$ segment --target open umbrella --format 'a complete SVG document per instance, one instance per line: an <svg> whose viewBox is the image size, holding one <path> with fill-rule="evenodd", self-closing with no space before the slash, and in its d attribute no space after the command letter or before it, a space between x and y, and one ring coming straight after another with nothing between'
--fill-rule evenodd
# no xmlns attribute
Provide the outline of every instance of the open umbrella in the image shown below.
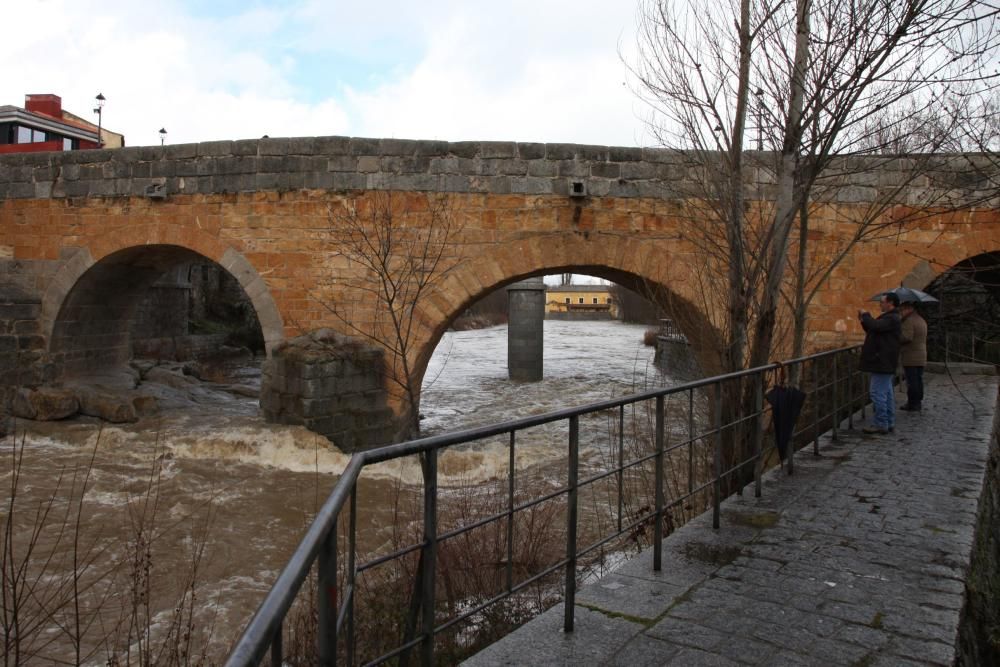
<svg viewBox="0 0 1000 667"><path fill-rule="evenodd" d="M872 297L872 301L877 301L881 300L882 296L889 293L894 293L898 296L900 303L905 303L909 302L916 303L938 303L938 299L923 291L912 288L900 286L887 291L880 292Z"/></svg>

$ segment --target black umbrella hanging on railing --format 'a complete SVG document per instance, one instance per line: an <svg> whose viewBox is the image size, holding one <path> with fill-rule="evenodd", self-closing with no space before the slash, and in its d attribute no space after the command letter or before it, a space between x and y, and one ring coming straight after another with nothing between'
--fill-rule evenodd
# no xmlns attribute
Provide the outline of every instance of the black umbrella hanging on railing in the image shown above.
<svg viewBox="0 0 1000 667"><path fill-rule="evenodd" d="M785 385L784 378L784 368L779 364L778 370L779 378L778 383L766 393L765 397L772 408L772 421L775 437L775 442L781 462L784 462L790 441L794 432L795 425L805 401L807 395L797 388Z"/></svg>

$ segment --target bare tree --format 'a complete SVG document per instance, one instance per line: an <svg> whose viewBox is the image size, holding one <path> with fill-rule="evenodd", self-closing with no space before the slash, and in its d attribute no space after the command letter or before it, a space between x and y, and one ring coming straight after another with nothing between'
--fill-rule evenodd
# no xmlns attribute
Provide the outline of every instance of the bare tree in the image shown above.
<svg viewBox="0 0 1000 667"><path fill-rule="evenodd" d="M719 328L723 344L719 357L724 372L766 364L782 334L777 312L792 301L796 347L803 346L808 303L821 281L854 245L877 231L888 199L855 222L857 231L830 265L809 266L809 211L823 184L835 191L850 174L852 156L869 155L890 145L883 136L897 137L923 119L945 96L961 90L963 94L982 94L993 87L996 75L982 70L982 59L998 43L997 8L983 1L964 0L646 0L640 5L638 57L630 67L637 83L636 91L651 107L650 127L661 144L674 150L691 172L700 176L691 190L679 193L691 214L683 236L706 260L700 280L705 311L724 312ZM735 388L723 394L723 420L731 421L742 402L751 402L750 392ZM793 273L799 277L789 299L788 270L796 222L799 241ZM744 443L733 443L727 465L743 459ZM946 134L928 124L925 135L938 138ZM748 132L748 116L756 121L756 133ZM749 152L755 144L770 151Z"/></svg>
<svg viewBox="0 0 1000 667"><path fill-rule="evenodd" d="M461 258L456 252L456 237L461 229L444 196L395 194L389 191L374 191L329 207L329 228L336 255L345 258L356 273L354 284L362 296L361 301L348 303L324 299L320 302L344 325L347 331L386 351L386 378L403 401L402 416L413 434L419 433L419 378L417 374L417 336L421 333L420 306L431 291L459 265Z"/></svg>
<svg viewBox="0 0 1000 667"><path fill-rule="evenodd" d="M652 107L651 127L661 143L676 150L703 177L697 190L683 194L700 202L699 216L693 216L686 238L711 258L720 288L711 290L711 297L726 303L724 367L729 370L766 363L774 347L776 323L796 222L801 242L808 239L808 208L819 183L844 156L873 153L873 146L890 147L884 136L900 137L903 131L938 139L948 133L921 122L949 94L980 95L992 88L997 74L983 70L983 59L997 43L996 6L970 0L690 0L684 3L648 0L640 8L639 55L632 67L639 93ZM758 144L773 150L767 153L745 153L755 140L747 128L749 98L754 97ZM881 219L874 214L860 221L856 242L866 238L865 227ZM957 125L973 119L957 112L950 124Z"/></svg>

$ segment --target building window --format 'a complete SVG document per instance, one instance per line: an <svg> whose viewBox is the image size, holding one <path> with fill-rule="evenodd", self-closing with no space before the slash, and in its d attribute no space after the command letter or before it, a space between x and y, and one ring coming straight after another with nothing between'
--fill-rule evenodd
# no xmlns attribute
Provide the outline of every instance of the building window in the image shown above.
<svg viewBox="0 0 1000 667"><path fill-rule="evenodd" d="M584 303L584 298L582 297L579 298L579 303L582 304Z"/></svg>
<svg viewBox="0 0 1000 667"><path fill-rule="evenodd" d="M593 300L593 304L597 304L599 303L599 299L596 297L594 297Z"/></svg>
<svg viewBox="0 0 1000 667"><path fill-rule="evenodd" d="M70 138L65 137L62 139L63 147L63 151L69 151L74 150L74 140Z"/></svg>
<svg viewBox="0 0 1000 667"><path fill-rule="evenodd" d="M47 142L46 141L50 140L48 135L44 131L24 126L16 126L16 140L14 143L22 144ZM52 140L57 139L53 134Z"/></svg>
<svg viewBox="0 0 1000 667"><path fill-rule="evenodd" d="M566 297L565 299L565 303L569 304L571 303L571 299L570 297Z"/></svg>

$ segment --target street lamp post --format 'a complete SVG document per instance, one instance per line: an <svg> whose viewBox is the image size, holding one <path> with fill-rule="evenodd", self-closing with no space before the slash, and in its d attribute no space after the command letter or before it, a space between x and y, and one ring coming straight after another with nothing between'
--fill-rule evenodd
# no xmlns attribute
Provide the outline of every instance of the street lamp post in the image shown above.
<svg viewBox="0 0 1000 667"><path fill-rule="evenodd" d="M102 111L106 98L99 92L95 98L97 106L93 110L98 117L98 148L103 147L103 139L101 131L102 123Z"/></svg>
<svg viewBox="0 0 1000 667"><path fill-rule="evenodd" d="M165 139L167 135L167 132L164 127L159 130L159 133L161 141L161 145L162 147L165 143Z"/></svg>

